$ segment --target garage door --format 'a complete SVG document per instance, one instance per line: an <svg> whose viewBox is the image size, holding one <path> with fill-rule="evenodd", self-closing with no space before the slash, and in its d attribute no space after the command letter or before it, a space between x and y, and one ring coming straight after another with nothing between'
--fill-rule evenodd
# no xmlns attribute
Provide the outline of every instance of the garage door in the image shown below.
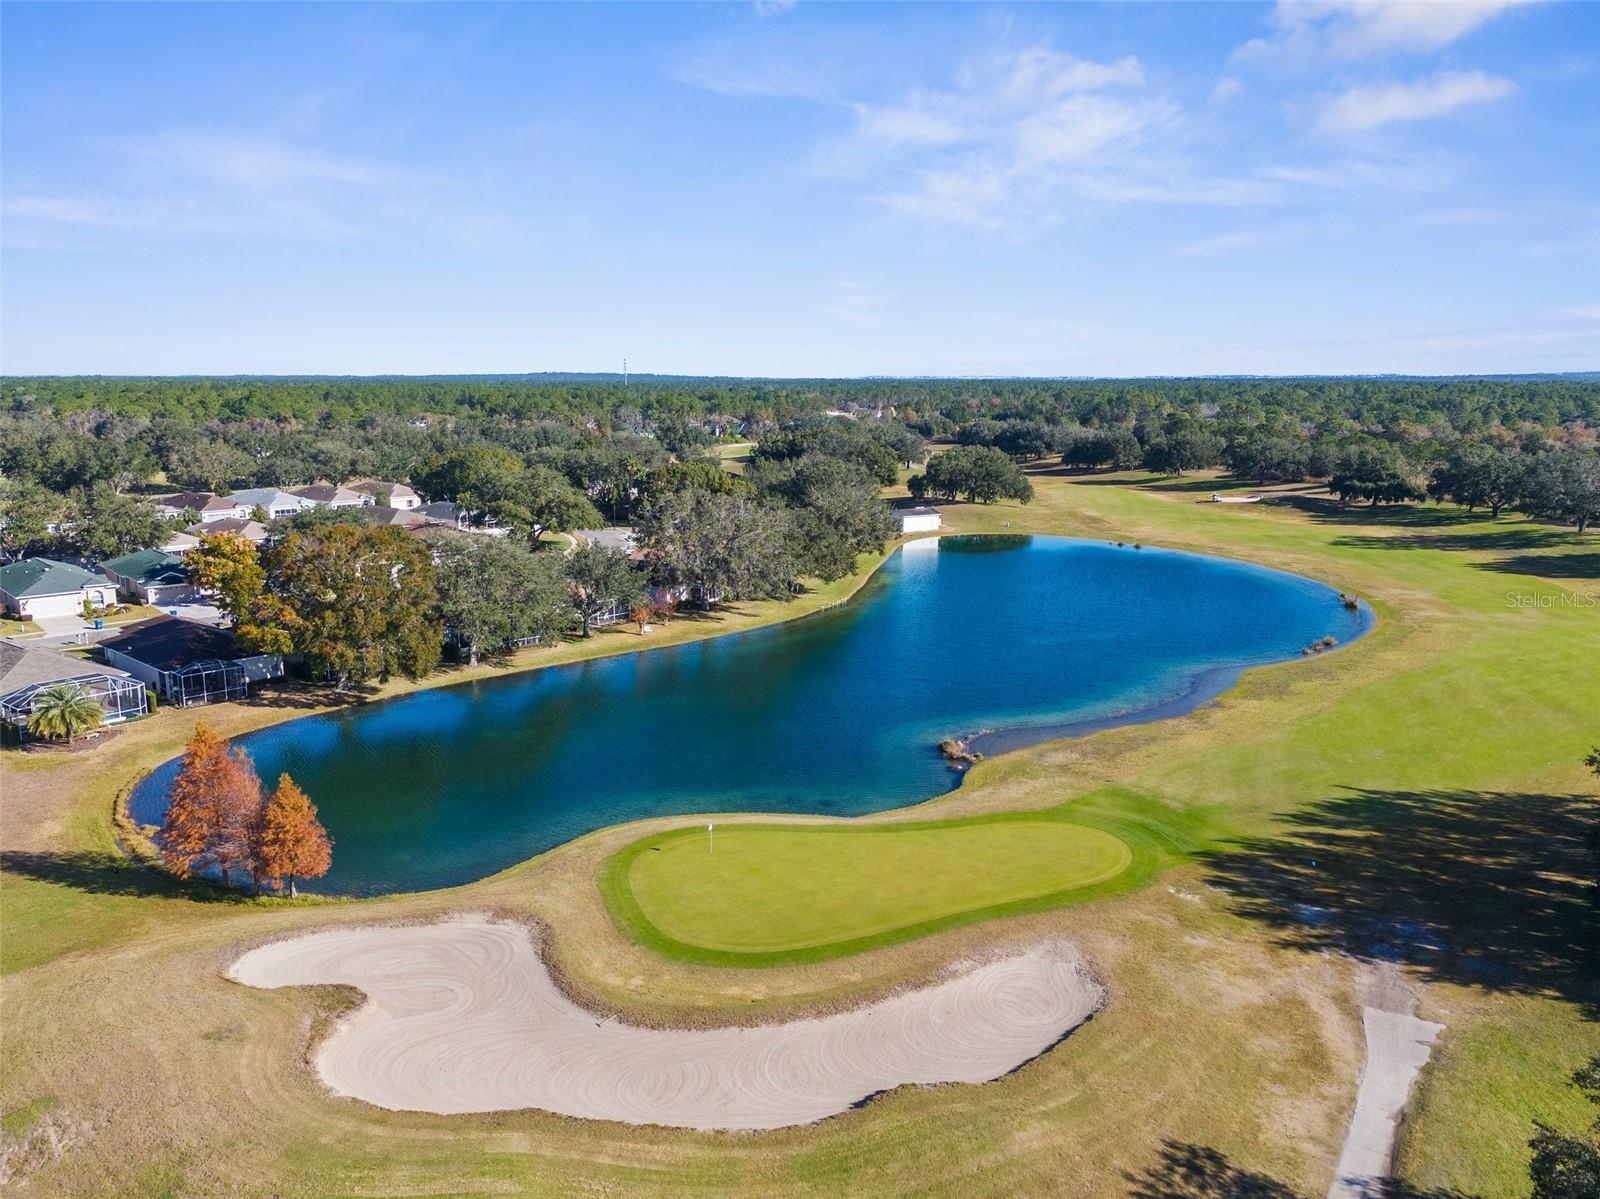
<svg viewBox="0 0 1600 1199"><path fill-rule="evenodd" d="M66 595L25 597L22 602L27 614L33 617L81 614L82 604L82 596L78 592Z"/></svg>

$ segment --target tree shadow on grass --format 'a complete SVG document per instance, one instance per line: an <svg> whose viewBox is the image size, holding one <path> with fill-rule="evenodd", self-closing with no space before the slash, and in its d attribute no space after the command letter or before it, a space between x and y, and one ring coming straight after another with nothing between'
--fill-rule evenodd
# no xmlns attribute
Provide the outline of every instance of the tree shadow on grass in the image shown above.
<svg viewBox="0 0 1600 1199"><path fill-rule="evenodd" d="M1380 505L1344 503L1331 496L1281 494L1275 497L1279 503L1305 513L1314 520L1330 523L1391 528L1441 528L1478 523L1488 518L1488 513L1482 510L1470 512L1457 507L1436 507L1415 503Z"/></svg>
<svg viewBox="0 0 1600 1199"><path fill-rule="evenodd" d="M1158 1161L1139 1174L1126 1175L1129 1199L1304 1199L1300 1194L1272 1177L1233 1166L1225 1154L1213 1148L1168 1139L1164 1140Z"/></svg>
<svg viewBox="0 0 1600 1199"><path fill-rule="evenodd" d="M1284 835L1243 840L1204 859L1209 882L1233 897L1235 912L1272 928L1281 944L1298 949L1341 952L1396 962L1419 970L1426 979L1554 998L1580 1005L1587 1019L1600 1019L1600 894L1593 883L1600 866L1600 802L1590 796L1456 791L1361 791L1323 801L1287 817Z"/></svg>
<svg viewBox="0 0 1600 1199"><path fill-rule="evenodd" d="M160 897L185 899L201 902L240 903L248 899L242 892L223 888L203 879L185 880L108 851L25 852L0 850L0 874L11 874L88 893L146 898Z"/></svg>
<svg viewBox="0 0 1600 1199"><path fill-rule="evenodd" d="M1213 1148L1169 1139L1164 1141L1158 1161L1138 1174L1126 1174L1128 1199L1310 1199L1273 1177L1233 1165L1225 1154ZM1419 1188L1391 1179L1374 1182L1361 1191L1365 1199L1475 1199L1454 1189Z"/></svg>
<svg viewBox="0 0 1600 1199"><path fill-rule="evenodd" d="M1463 533L1405 534L1390 536L1379 536L1356 534L1336 538L1332 544L1338 547L1361 549L1406 550L1442 550L1464 552L1535 550L1571 545L1571 531L1539 526L1512 525L1502 528Z"/></svg>
<svg viewBox="0 0 1600 1199"><path fill-rule="evenodd" d="M1559 554L1525 554L1512 556L1478 564L1478 569L1516 575L1549 579L1600 580L1600 542L1596 542L1596 552Z"/></svg>

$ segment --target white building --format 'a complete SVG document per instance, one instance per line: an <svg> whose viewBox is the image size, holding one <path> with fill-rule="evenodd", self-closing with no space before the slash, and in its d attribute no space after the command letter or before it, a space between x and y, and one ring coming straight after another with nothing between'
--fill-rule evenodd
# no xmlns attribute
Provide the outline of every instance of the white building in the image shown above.
<svg viewBox="0 0 1600 1199"><path fill-rule="evenodd" d="M12 562L0 568L0 601L6 609L24 621L47 617L80 615L86 598L94 606L103 608L116 603L117 587L111 580L77 566L46 558L36 557Z"/></svg>
<svg viewBox="0 0 1600 1199"><path fill-rule="evenodd" d="M422 503L421 497L411 488L405 484L371 480L351 484L353 490L372 497L372 502L379 506L388 507L404 511L417 509Z"/></svg>
<svg viewBox="0 0 1600 1199"><path fill-rule="evenodd" d="M316 485L294 489L293 494L307 500L320 507L341 508L368 506L373 504L373 497L349 488L333 485Z"/></svg>
<svg viewBox="0 0 1600 1199"><path fill-rule="evenodd" d="M199 598L200 592L189 580L187 568L177 555L154 549L147 549L114 558L101 564L101 571L117 585L120 591L131 599L147 604L157 606L186 602Z"/></svg>
<svg viewBox="0 0 1600 1199"><path fill-rule="evenodd" d="M917 533L938 531L943 523L939 510L929 507L912 507L895 510L900 522L900 530L902 535Z"/></svg>
<svg viewBox="0 0 1600 1199"><path fill-rule="evenodd" d="M163 497L154 502L158 513L168 519L178 517L189 511L197 513L201 524L226 519L247 518L252 510L249 505L241 505L234 496L222 497L207 492L189 491Z"/></svg>
<svg viewBox="0 0 1600 1199"><path fill-rule="evenodd" d="M258 507L265 511L269 519L280 519L317 506L316 502L294 493L274 488L251 488L234 492L229 498L244 506L243 516L250 517Z"/></svg>

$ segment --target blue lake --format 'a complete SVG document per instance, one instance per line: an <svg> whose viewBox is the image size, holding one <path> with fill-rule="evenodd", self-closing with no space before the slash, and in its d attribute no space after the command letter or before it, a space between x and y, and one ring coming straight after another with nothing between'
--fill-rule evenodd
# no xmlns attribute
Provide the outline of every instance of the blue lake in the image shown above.
<svg viewBox="0 0 1600 1199"><path fill-rule="evenodd" d="M960 777L936 752L939 738L988 731L975 745L990 753L1079 731L1183 712L1226 688L1244 667L1298 656L1305 645L1330 634L1343 644L1367 630L1371 614L1348 612L1324 584L1255 566L1179 552L1046 537L948 537L912 543L889 560L849 604L814 617L697 643L452 686L283 724L239 739L269 786L285 770L309 792L335 841L333 870L314 889L349 896L432 888L472 881L602 826L674 813L757 811L855 815L912 804L951 788ZM177 761L154 770L129 800L136 821L159 824Z"/></svg>

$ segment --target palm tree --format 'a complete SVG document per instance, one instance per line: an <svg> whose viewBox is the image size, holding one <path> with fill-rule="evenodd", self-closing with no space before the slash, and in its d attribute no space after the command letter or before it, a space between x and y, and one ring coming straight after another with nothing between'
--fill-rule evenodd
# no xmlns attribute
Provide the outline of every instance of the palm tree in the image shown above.
<svg viewBox="0 0 1600 1199"><path fill-rule="evenodd" d="M90 731L100 726L104 714L101 705L76 684L62 683L44 689L35 696L28 722L28 729L33 735L53 740L64 738L69 745L76 734Z"/></svg>

